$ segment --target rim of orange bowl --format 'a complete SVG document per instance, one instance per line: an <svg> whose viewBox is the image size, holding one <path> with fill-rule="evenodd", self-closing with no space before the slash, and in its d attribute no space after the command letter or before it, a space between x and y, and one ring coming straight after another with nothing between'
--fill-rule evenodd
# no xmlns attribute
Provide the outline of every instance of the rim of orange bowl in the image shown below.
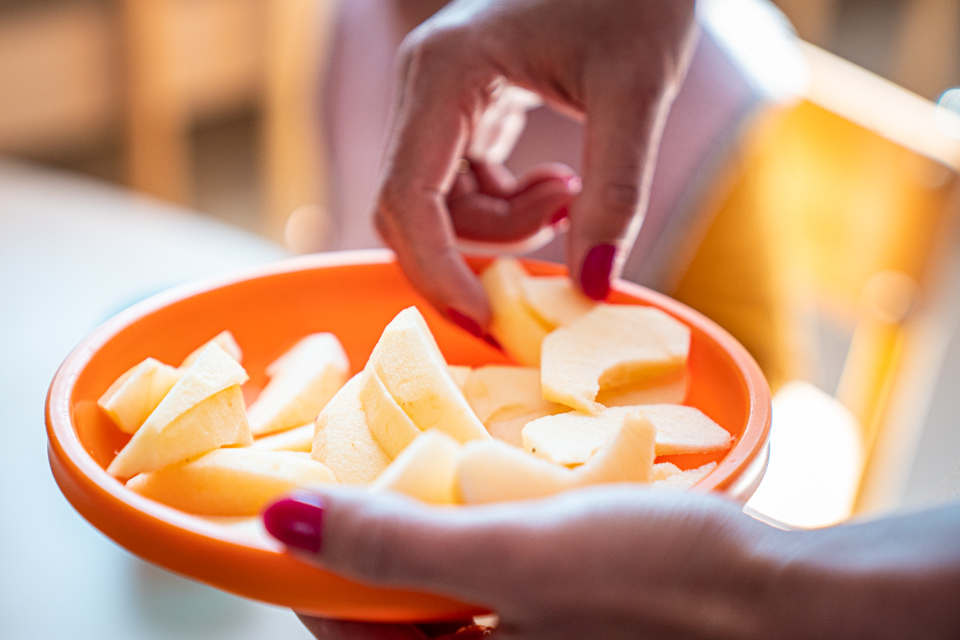
<svg viewBox="0 0 960 640"><path fill-rule="evenodd" d="M156 294L125 309L103 323L79 343L60 365L48 390L45 416L50 454L73 481L108 495L116 507L137 512L160 522L243 547L282 553L282 545L265 539L253 538L143 497L127 489L101 467L85 449L73 424L73 397L76 381L95 353L115 335L144 316L176 301L254 278L266 277L299 270L357 265L392 264L396 262L393 252L385 249L335 252L292 257L219 276L188 282ZM613 287L614 291L650 302L701 330L722 347L723 352L743 375L742 383L746 386L749 409L747 421L740 438L714 471L694 487L698 493L726 489L740 479L766 446L771 420L770 393L763 375L755 360L733 336L704 315L665 295L632 283L618 280ZM566 272L562 265L532 260L523 261L558 273ZM485 264L490 258L467 258L474 265Z"/></svg>

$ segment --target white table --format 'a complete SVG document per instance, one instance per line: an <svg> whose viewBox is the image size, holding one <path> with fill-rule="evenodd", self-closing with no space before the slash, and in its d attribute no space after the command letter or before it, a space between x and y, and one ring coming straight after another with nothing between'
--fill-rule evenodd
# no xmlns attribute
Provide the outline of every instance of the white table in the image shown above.
<svg viewBox="0 0 960 640"><path fill-rule="evenodd" d="M60 362L85 335L118 310L147 295L179 283L272 260L287 255L281 247L225 225L90 181L0 159L0 636L5 640L147 640L158 639L303 640L310 637L290 611L240 599L155 568L121 549L80 518L59 492L48 467L43 412L46 390Z"/></svg>

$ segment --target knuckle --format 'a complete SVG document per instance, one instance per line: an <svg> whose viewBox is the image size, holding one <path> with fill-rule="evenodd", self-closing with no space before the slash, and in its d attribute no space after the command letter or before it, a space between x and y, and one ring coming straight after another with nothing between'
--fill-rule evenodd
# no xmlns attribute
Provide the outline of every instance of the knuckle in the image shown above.
<svg viewBox="0 0 960 640"><path fill-rule="evenodd" d="M608 215L618 218L632 218L635 213L641 198L640 187L634 182L610 182L605 185L602 192L601 204Z"/></svg>

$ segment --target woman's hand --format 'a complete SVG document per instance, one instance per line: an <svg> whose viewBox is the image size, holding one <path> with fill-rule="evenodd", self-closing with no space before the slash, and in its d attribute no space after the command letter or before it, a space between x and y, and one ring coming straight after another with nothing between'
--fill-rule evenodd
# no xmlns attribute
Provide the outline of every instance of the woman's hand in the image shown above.
<svg viewBox="0 0 960 640"><path fill-rule="evenodd" d="M694 0L455 0L412 32L401 47L397 109L375 213L377 227L415 286L445 315L476 332L482 332L491 314L479 281L463 262L456 245L456 236L484 242L517 242L569 215L568 262L573 277L590 297L603 299L636 237L645 207L665 117L687 69L695 45ZM507 83L538 93L549 104L586 119L583 186L570 169L556 164L539 167L517 180L501 164L520 114Z"/></svg>
<svg viewBox="0 0 960 640"><path fill-rule="evenodd" d="M778 532L743 515L738 506L717 498L625 486L575 491L542 501L454 509L430 508L399 496L340 489L322 495L298 494L271 507L265 515L266 528L308 562L315 562L336 573L365 583L439 593L497 612L501 622L490 638L542 639L712 637L758 637L764 613L762 601L773 564L766 552ZM431 638L416 627L362 625L305 619L318 638Z"/></svg>

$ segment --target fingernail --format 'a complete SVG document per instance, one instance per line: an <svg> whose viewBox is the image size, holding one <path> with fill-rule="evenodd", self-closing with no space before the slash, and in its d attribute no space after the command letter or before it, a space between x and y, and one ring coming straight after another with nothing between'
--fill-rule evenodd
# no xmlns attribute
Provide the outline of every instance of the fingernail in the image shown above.
<svg viewBox="0 0 960 640"><path fill-rule="evenodd" d="M588 297L598 301L603 300L608 296L610 289L610 277L617 248L611 244L598 244L591 248L583 264L581 272L581 285L584 292Z"/></svg>
<svg viewBox="0 0 960 640"><path fill-rule="evenodd" d="M448 318L460 327L478 338L483 338L484 334L479 324L471 318L453 308L447 308L447 314Z"/></svg>
<svg viewBox="0 0 960 640"><path fill-rule="evenodd" d="M552 215L550 222L551 225L554 225L565 219L569 216L569 207L565 205Z"/></svg>
<svg viewBox="0 0 960 640"><path fill-rule="evenodd" d="M582 189L582 179L578 176L572 176L567 179L566 185L568 189L571 193L578 194Z"/></svg>
<svg viewBox="0 0 960 640"><path fill-rule="evenodd" d="M322 498L313 494L298 492L276 502L267 508L262 516L265 529L275 538L288 546L318 554L322 547L322 528L324 507Z"/></svg>

